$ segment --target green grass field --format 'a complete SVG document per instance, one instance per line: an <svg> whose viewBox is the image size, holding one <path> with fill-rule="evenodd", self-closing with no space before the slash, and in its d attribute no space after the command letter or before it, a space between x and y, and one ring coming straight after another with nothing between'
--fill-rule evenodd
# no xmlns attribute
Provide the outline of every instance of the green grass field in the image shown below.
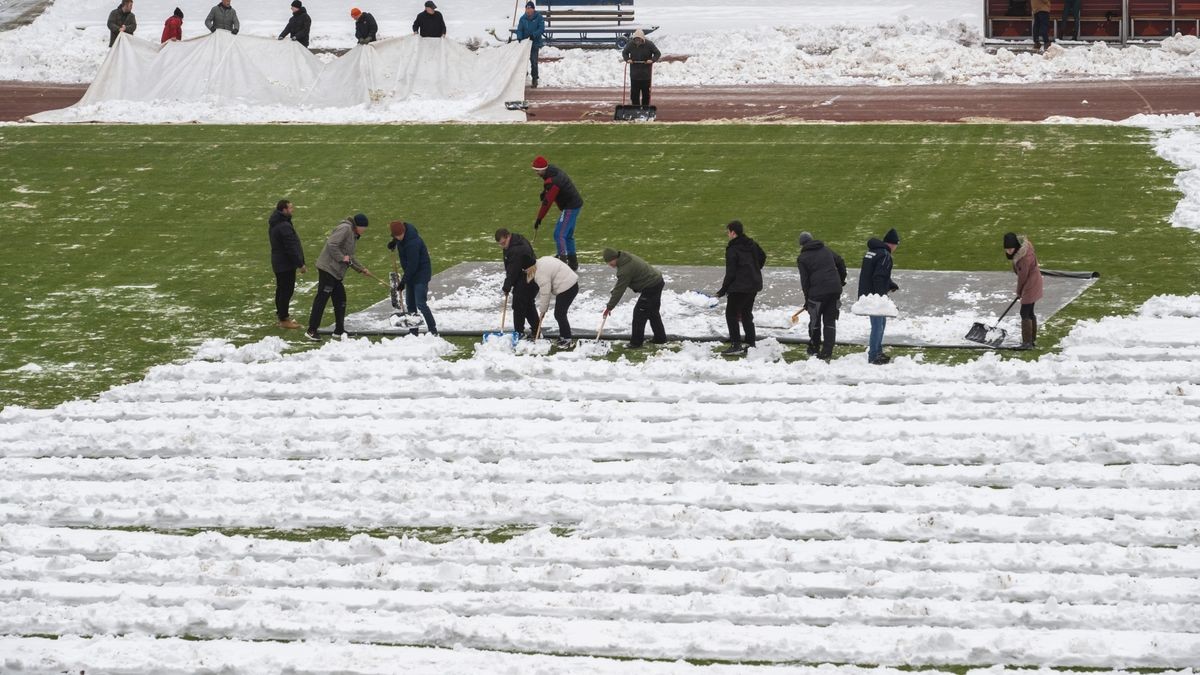
<svg viewBox="0 0 1200 675"><path fill-rule="evenodd" d="M419 225L439 271L464 260L499 259L491 234L498 226L530 230L541 186L527 166L540 153L569 171L586 200L577 234L582 262L595 262L606 245L635 251L657 264L722 264L725 222L738 217L767 251L770 265L793 265L798 231L809 229L856 265L866 239L896 226L904 241L895 258L899 269L1007 270L1000 243L1004 231L1027 232L1035 242L1045 268L1100 270L1101 281L1043 328L1043 344L1050 345L1080 319L1126 312L1152 295L1195 290L1199 275L1193 266L1154 264L1173 252L1197 245L1198 236L1167 223L1180 195L1171 181L1176 169L1153 153L1146 130L1092 126L971 125L715 126L526 125L522 126L0 127L0 216L4 258L0 289L4 348L0 353L0 405L48 406L141 378L148 367L187 356L194 345L214 336L243 343L276 333L265 219L280 197L297 204L295 222L310 261L314 263L330 227L348 214L363 210L373 221L359 247L361 261L380 272L390 268L385 223L402 217ZM348 284L352 312L383 298L382 288L355 276ZM312 270L293 301L294 316L306 316L316 272Z"/></svg>

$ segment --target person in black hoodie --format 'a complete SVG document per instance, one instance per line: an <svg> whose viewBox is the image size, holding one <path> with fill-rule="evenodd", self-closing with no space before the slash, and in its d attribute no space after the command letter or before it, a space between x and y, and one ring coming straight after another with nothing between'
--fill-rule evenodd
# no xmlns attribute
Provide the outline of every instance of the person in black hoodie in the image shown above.
<svg viewBox="0 0 1200 675"><path fill-rule="evenodd" d="M858 295L860 297L871 294L886 296L890 292L900 289L891 278L893 264L892 253L898 246L900 240L897 231L893 228L888 231L882 241L876 238L869 239L867 243L868 250L864 255L860 270ZM868 347L868 360L870 364L880 365L888 363L890 359L883 351L883 338L886 325L886 316L870 316L871 328Z"/></svg>
<svg viewBox="0 0 1200 675"><path fill-rule="evenodd" d="M269 226L268 230L271 253L271 261L276 280L275 303L279 326L286 329L297 329L302 325L290 318L290 302L294 294L297 269L303 274L307 272L302 245L291 221L295 206L289 200L280 200L268 221Z"/></svg>
<svg viewBox="0 0 1200 675"><path fill-rule="evenodd" d="M289 36L295 41L307 48L309 44L310 31L311 25L311 18L302 4L301 0L293 0L291 4L292 16L283 30L278 37L279 41Z"/></svg>
<svg viewBox="0 0 1200 675"><path fill-rule="evenodd" d="M496 231L495 240L503 250L503 258L505 269L505 279L502 289L505 294L512 293L513 327L519 333L524 333L524 327L527 322L531 333L536 330L537 314L534 302L538 291L536 283L527 280L524 270L534 265L537 259L535 252L528 239L521 235L502 228Z"/></svg>
<svg viewBox="0 0 1200 675"><path fill-rule="evenodd" d="M720 353L727 356L744 355L749 347L755 346L756 338L752 309L756 294L763 289L762 269L766 260L765 252L755 241L744 234L744 226L738 219L727 224L727 235L729 239L725 253L726 271L722 285L715 296L719 298L727 295L726 316L730 339L730 347ZM739 321L745 333L745 344L739 332Z"/></svg>
<svg viewBox="0 0 1200 675"><path fill-rule="evenodd" d="M809 342L807 353L824 360L831 358L836 339L836 322L839 318L840 298L847 276L847 271L843 258L819 240L814 239L810 233L802 232L799 236L800 253L796 259L809 320Z"/></svg>
<svg viewBox="0 0 1200 675"><path fill-rule="evenodd" d="M432 267L428 249L413 224L398 220L391 222L389 226L392 237L387 246L391 250L396 250L403 273L400 283L400 290L404 290L408 324L412 334L417 335L419 322L416 315L419 311L423 317L429 333L436 335L437 331L435 320L427 302L428 287L432 276Z"/></svg>

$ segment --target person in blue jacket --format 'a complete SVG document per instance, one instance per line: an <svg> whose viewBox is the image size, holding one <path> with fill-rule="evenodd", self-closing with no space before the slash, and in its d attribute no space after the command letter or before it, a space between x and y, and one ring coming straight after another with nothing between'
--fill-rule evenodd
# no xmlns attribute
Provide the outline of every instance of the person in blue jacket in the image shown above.
<svg viewBox="0 0 1200 675"><path fill-rule="evenodd" d="M531 83L532 88L538 88L538 52L544 44L544 38L545 24L543 15L536 11L534 2L530 1L525 4L525 10L517 25L516 37L519 42L525 39L531 39L530 61Z"/></svg>
<svg viewBox="0 0 1200 675"><path fill-rule="evenodd" d="M428 250L414 225L403 221L394 221L389 224L392 237L387 248L396 250L403 272L400 283L400 290L404 290L408 324L413 335L417 334L420 321L417 317L417 311L423 317L429 333L437 335L436 323L427 302L428 287L432 276L432 267Z"/></svg>
<svg viewBox="0 0 1200 675"><path fill-rule="evenodd" d="M884 296L900 288L892 280L893 259L892 252L898 247L900 240L897 232L894 228L889 230L882 241L873 237L867 241L868 250L864 255L860 269L858 295L860 297L871 294ZM890 359L883 351L883 338L886 325L886 316L870 316L871 326L868 349L868 359L871 364L880 365L888 363Z"/></svg>

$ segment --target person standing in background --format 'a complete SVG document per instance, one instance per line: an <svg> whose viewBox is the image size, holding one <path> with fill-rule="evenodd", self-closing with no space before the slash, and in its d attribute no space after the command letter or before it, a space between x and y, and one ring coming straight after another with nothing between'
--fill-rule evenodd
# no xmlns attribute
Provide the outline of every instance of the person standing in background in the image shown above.
<svg viewBox="0 0 1200 675"><path fill-rule="evenodd" d="M290 317L290 302L294 294L297 270L302 274L307 272L302 245L292 222L294 206L289 200L280 200L268 221L268 231L272 266L276 281L275 305L279 326L285 329L299 329L301 325Z"/></svg>
<svg viewBox="0 0 1200 675"><path fill-rule="evenodd" d="M205 20L205 26L211 33L217 30L226 30L235 35L240 31L240 25L236 9L231 7L231 0L222 0L211 9Z"/></svg>
<svg viewBox="0 0 1200 675"><path fill-rule="evenodd" d="M642 30L638 29L634 33L630 41L623 50L623 58L629 67L631 104L638 106L649 106L653 64L661 58L661 53L651 40L646 39Z"/></svg>
<svg viewBox="0 0 1200 675"><path fill-rule="evenodd" d="M442 38L446 36L447 30L443 16L436 8L436 4L431 0L426 0L423 11L415 18L412 27L413 33L419 33L420 37L427 38Z"/></svg>
<svg viewBox="0 0 1200 675"><path fill-rule="evenodd" d="M109 46L110 48L114 45L117 38L121 33L132 35L136 30L137 25L135 16L133 12L133 0L123 0L109 15L107 22L107 26L110 31L110 39Z"/></svg>
<svg viewBox="0 0 1200 675"><path fill-rule="evenodd" d="M184 14L180 8L176 7L172 16L165 21L161 42L165 43L169 41L178 41L182 39L182 27Z"/></svg>
<svg viewBox="0 0 1200 675"><path fill-rule="evenodd" d="M525 10L517 25L516 37L519 42L525 39L530 39L531 43L530 60L531 88L538 88L538 54L540 49L544 44L545 21L541 13L537 12L534 4L531 0L525 4Z"/></svg>

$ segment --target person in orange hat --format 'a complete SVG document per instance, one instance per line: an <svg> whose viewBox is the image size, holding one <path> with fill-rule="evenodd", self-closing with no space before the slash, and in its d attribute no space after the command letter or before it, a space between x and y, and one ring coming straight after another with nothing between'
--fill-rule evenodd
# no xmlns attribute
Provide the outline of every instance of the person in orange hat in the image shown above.
<svg viewBox="0 0 1200 675"><path fill-rule="evenodd" d="M355 35L357 39L357 44L368 44L377 41L378 24L371 13L363 12L357 7L351 9L350 14L355 21Z"/></svg>

